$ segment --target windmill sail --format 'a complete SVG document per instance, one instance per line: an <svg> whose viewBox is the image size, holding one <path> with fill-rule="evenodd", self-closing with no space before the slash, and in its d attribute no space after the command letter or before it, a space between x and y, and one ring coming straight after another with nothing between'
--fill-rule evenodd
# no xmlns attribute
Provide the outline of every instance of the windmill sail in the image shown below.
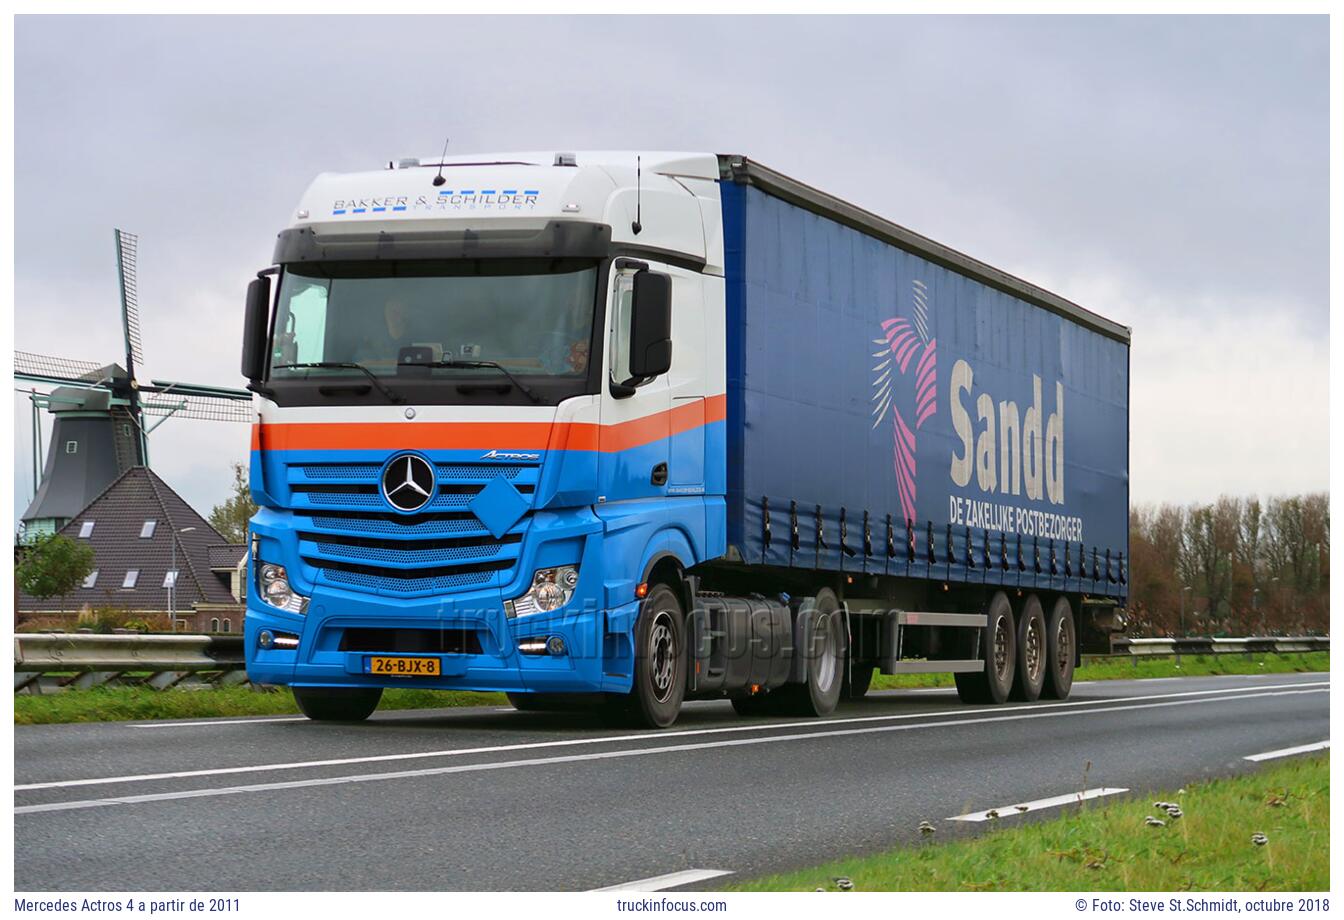
<svg viewBox="0 0 1344 920"><path fill-rule="evenodd" d="M115 237L125 366L70 359L23 351L14 352L15 378L57 388L45 396L32 392L35 408L40 404L53 416L50 447L42 464L39 425L34 425L34 459L42 465L42 476L34 498L22 517L27 535L54 532L79 513L96 496L131 467L148 465L148 432L171 417L245 423L252 421L250 391L171 381L157 381L142 386L137 379L144 367L140 324L137 264L138 236L116 228Z"/></svg>
<svg viewBox="0 0 1344 920"><path fill-rule="evenodd" d="M142 344L138 311L138 282L136 264L138 236L116 228L114 232L116 242L123 330L127 361L127 369L133 380L136 373L143 365Z"/></svg>

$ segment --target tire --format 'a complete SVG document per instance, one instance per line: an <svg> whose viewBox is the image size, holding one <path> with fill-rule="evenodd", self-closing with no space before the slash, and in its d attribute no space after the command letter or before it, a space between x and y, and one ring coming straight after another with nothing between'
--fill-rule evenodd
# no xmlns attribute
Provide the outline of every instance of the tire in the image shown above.
<svg viewBox="0 0 1344 920"><path fill-rule="evenodd" d="M824 587L814 596L812 608L814 612L813 648L808 650L807 674L805 683L787 685L775 691L783 712L803 716L824 716L834 711L839 701L844 682L844 664L847 651L847 639L842 609L834 591Z"/></svg>
<svg viewBox="0 0 1344 920"><path fill-rule="evenodd" d="M845 687L845 697L849 699L862 699L867 693L870 688L875 672L875 667L869 662L852 662L849 677Z"/></svg>
<svg viewBox="0 0 1344 920"><path fill-rule="evenodd" d="M376 710L382 694L382 688L327 688L293 687L292 691L299 709L308 719L318 721L356 722L365 720Z"/></svg>
<svg viewBox="0 0 1344 920"><path fill-rule="evenodd" d="M687 645L685 639L685 618L681 603L675 592L665 585L654 585L641 606L636 628L634 684L630 695L611 700L604 713L609 722L651 728L667 728L676 721L685 695L687 668Z"/></svg>
<svg viewBox="0 0 1344 920"><path fill-rule="evenodd" d="M987 608L987 622L981 634L981 647L984 659L984 670L973 673L957 673L954 678L960 699L965 703L980 704L999 704L1006 700L1012 687L1016 666L1016 632L1011 605L1003 591L994 594Z"/></svg>
<svg viewBox="0 0 1344 920"><path fill-rule="evenodd" d="M1036 594L1030 594L1023 605L1018 617L1016 636L1017 655L1015 673L1010 698L1017 701L1033 702L1039 699L1045 680L1047 649L1045 616L1039 599Z"/></svg>
<svg viewBox="0 0 1344 920"><path fill-rule="evenodd" d="M1043 694L1048 699L1064 700L1068 698L1073 682L1077 644L1076 627L1068 599L1062 596L1057 599L1047 620L1046 643L1047 656Z"/></svg>

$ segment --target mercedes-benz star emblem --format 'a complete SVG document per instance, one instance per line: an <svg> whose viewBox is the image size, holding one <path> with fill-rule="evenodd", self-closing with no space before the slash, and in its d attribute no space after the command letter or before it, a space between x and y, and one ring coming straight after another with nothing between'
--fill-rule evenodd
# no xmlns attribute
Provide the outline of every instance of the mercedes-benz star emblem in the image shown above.
<svg viewBox="0 0 1344 920"><path fill-rule="evenodd" d="M382 479L382 491L387 502L400 511L409 512L419 510L432 499L435 487L434 470L428 461L416 454L406 454L394 458L385 469Z"/></svg>

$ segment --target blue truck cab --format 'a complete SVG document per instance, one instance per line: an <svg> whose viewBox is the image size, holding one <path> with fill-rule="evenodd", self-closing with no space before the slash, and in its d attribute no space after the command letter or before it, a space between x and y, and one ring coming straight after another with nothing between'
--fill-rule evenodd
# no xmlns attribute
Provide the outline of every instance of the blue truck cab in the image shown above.
<svg viewBox="0 0 1344 920"><path fill-rule="evenodd" d="M829 713L843 694L862 695L874 671L952 671L967 700L1067 695L1078 654L1119 627L1127 580L1128 329L742 157L681 153L523 153L397 161L376 172L320 175L303 195L247 296L242 365L258 409L251 442L251 486L260 509L251 522L246 654L251 681L288 686L312 719L364 719L388 686L503 691L519 709L595 708L621 722L667 727L688 697L728 697L740 712Z"/></svg>

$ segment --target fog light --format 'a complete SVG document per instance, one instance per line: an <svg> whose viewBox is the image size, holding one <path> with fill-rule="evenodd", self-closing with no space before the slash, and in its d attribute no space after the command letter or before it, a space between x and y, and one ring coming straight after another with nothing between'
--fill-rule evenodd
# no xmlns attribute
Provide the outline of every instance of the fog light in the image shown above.
<svg viewBox="0 0 1344 920"><path fill-rule="evenodd" d="M300 642L299 637L295 634L283 632L274 632L266 628L258 634L258 646L263 649L289 650L298 649Z"/></svg>
<svg viewBox="0 0 1344 920"><path fill-rule="evenodd" d="M551 636L546 643L546 650L553 656L561 656L565 654L566 650L565 642L561 636Z"/></svg>

